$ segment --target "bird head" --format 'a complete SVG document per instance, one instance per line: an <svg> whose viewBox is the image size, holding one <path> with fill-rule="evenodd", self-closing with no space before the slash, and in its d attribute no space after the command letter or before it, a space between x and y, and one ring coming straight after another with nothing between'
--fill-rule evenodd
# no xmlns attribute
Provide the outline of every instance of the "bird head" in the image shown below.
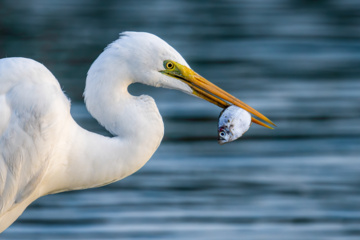
<svg viewBox="0 0 360 240"><path fill-rule="evenodd" d="M127 64L126 69L136 69L130 72L131 77L134 81L149 85L174 89L179 90L191 95L201 98L222 108L225 108L231 105L235 105L247 111L268 124L275 126L273 122L256 110L220 88L209 81L194 71L177 51L164 41L158 37L150 33L132 32L124 32L112 48L117 46L122 49L123 59L127 59L122 63ZM253 117L251 121L267 128L273 128L268 125Z"/></svg>

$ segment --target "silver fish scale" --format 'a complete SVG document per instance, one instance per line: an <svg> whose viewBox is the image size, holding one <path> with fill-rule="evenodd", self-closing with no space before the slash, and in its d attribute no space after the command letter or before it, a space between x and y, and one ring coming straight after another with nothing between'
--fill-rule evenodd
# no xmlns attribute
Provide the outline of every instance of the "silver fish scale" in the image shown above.
<svg viewBox="0 0 360 240"><path fill-rule="evenodd" d="M236 106L229 106L221 112L218 122L218 141L220 145L226 143L231 142L239 138L250 128L251 122L251 114L246 111Z"/></svg>

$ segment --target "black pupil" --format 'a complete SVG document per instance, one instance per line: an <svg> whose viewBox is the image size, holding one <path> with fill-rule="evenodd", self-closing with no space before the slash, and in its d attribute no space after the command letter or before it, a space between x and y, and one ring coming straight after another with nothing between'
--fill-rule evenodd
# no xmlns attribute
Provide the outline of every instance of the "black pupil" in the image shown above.
<svg viewBox="0 0 360 240"><path fill-rule="evenodd" d="M167 64L168 68L172 68L173 66L173 64L171 63L169 63Z"/></svg>

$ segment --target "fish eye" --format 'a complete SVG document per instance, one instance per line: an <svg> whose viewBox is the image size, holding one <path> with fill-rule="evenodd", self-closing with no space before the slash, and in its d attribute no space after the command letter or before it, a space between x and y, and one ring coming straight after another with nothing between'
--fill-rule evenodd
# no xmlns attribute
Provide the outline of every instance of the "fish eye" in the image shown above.
<svg viewBox="0 0 360 240"><path fill-rule="evenodd" d="M173 69L175 65L173 65L175 64L170 61L168 61L165 65L166 68L169 69Z"/></svg>
<svg viewBox="0 0 360 240"><path fill-rule="evenodd" d="M219 133L220 137L225 137L226 135L225 131L222 131Z"/></svg>

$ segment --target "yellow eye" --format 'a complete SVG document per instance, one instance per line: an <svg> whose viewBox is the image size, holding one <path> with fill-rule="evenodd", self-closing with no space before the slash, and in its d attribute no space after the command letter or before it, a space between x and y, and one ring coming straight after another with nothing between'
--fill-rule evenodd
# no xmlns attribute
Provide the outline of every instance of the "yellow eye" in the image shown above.
<svg viewBox="0 0 360 240"><path fill-rule="evenodd" d="M166 64L166 68L169 69L173 69L174 68L174 64L171 62L167 62Z"/></svg>

